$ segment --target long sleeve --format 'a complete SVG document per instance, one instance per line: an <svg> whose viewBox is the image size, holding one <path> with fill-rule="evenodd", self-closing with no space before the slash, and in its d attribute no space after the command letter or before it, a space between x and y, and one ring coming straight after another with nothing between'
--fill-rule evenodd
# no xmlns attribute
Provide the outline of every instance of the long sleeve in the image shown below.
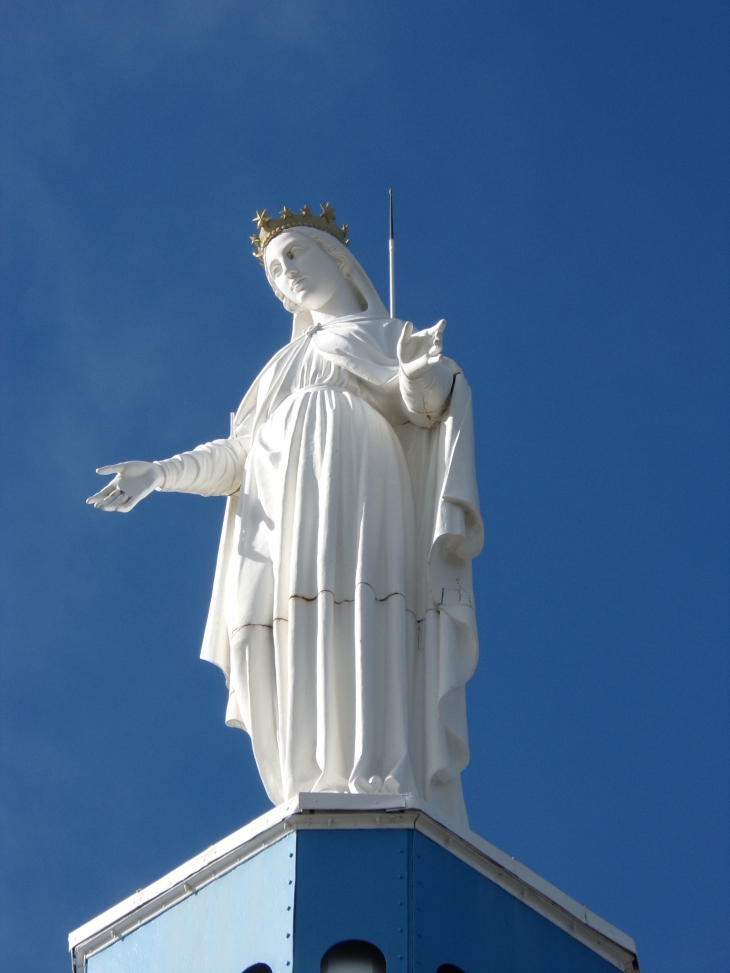
<svg viewBox="0 0 730 973"><path fill-rule="evenodd" d="M444 361L430 367L422 374L416 377L408 377L402 367L399 372L399 381L401 394L411 421L418 425L428 427L438 420L447 404L453 386L454 374Z"/></svg>
<svg viewBox="0 0 730 973"><path fill-rule="evenodd" d="M246 456L246 449L239 438L217 440L198 446L194 450L185 452L168 459L156 462L166 476L164 482L158 489L165 492L179 492L192 493L208 496L220 495L227 496L236 492L241 484Z"/></svg>

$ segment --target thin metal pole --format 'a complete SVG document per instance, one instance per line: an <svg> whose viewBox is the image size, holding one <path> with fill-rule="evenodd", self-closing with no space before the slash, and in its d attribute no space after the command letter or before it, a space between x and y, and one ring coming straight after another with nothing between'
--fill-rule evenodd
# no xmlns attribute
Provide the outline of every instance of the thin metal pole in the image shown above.
<svg viewBox="0 0 730 973"><path fill-rule="evenodd" d="M391 319L395 318L395 282L394 278L395 266L394 220L393 219L393 192L390 188L389 193L390 236L389 234L389 271L390 293L390 315Z"/></svg>

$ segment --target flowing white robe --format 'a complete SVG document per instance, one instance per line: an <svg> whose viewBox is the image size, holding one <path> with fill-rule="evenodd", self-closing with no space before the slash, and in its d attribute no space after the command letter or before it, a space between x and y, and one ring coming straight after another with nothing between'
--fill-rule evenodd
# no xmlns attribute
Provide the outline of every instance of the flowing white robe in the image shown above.
<svg viewBox="0 0 730 973"><path fill-rule="evenodd" d="M459 775L469 761L464 688L476 665L477 645L470 563L481 547L483 537L474 472L470 392L456 365L445 362L453 379L449 394L430 414L424 410L433 399L428 376L410 382L400 370L395 349L404 323L368 314L338 319L322 328L311 328L280 351L261 372L233 418L231 436L162 462L166 478L163 489L229 495L202 657L222 667L230 690L225 722L249 732L259 770L270 799L277 804L302 791L417 793L458 823L467 823Z"/></svg>

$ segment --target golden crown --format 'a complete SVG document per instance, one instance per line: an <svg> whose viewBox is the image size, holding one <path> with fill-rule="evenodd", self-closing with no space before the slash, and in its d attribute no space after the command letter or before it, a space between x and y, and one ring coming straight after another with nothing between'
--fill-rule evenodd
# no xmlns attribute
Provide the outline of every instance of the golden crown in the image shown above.
<svg viewBox="0 0 730 973"><path fill-rule="evenodd" d="M270 217L265 208L262 212L257 211L254 220L260 232L258 236L251 236L251 241L256 247L252 254L264 265L264 248L273 238L285 230L299 226L306 226L321 230L329 233L346 246L350 246L347 238L348 228L346 224L341 227L337 225L334 208L329 204L320 204L322 212L319 216L314 215L308 206L304 206L298 215L286 207L283 208L279 219Z"/></svg>

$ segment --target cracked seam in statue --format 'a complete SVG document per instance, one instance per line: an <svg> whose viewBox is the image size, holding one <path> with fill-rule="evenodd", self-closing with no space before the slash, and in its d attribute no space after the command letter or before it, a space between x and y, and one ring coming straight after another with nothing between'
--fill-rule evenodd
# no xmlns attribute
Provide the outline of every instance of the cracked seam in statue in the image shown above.
<svg viewBox="0 0 730 973"><path fill-rule="evenodd" d="M164 461L123 463L98 470L116 477L88 502L103 510L125 512L154 490L228 496L209 614L200 656L223 669L229 690L226 723L249 732L257 765L269 797L276 805L303 791L416 794L438 806L455 823L467 824L460 775L469 760L464 686L475 669L478 651L470 563L484 542L474 470L471 392L458 366L441 355L443 321L422 332L388 315L369 278L347 248L347 227L338 228L328 205L319 217L284 210L279 221L257 213L260 236L253 239L273 290L294 316L292 340L265 365L231 420L231 438L213 441Z"/></svg>

